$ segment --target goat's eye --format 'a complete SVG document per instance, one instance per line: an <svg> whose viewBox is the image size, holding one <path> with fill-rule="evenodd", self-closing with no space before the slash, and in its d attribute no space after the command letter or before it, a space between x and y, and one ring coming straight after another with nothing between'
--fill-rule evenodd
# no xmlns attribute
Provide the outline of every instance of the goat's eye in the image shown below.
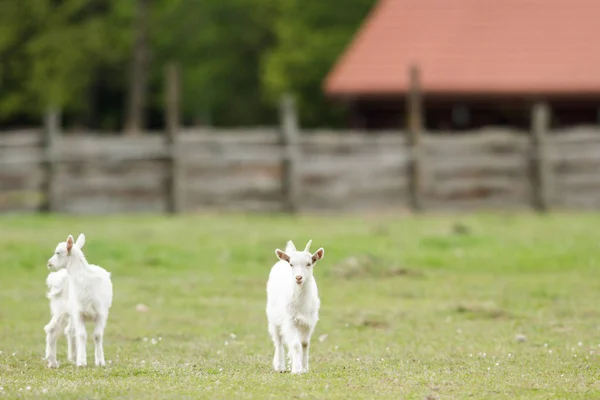
<svg viewBox="0 0 600 400"><path fill-rule="evenodd" d="M291 263L288 265L291 265L289 266L293 268L293 266Z"/></svg>
<svg viewBox="0 0 600 400"><path fill-rule="evenodd" d="M308 265L307 263L307 268L310 268L311 266L310 262Z"/></svg>
<svg viewBox="0 0 600 400"><path fill-rule="evenodd" d="M59 252L58 251L54 254L59 255Z"/></svg>

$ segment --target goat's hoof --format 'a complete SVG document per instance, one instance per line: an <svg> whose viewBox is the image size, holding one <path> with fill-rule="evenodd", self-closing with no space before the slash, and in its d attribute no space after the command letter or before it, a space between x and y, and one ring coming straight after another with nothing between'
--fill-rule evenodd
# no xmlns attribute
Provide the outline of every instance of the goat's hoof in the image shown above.
<svg viewBox="0 0 600 400"><path fill-rule="evenodd" d="M96 361L95 364L97 366L104 367L106 364L104 360L99 360L101 361Z"/></svg>
<svg viewBox="0 0 600 400"><path fill-rule="evenodd" d="M58 368L59 366L59 365L58 361L54 360L49 360L48 363L48 368Z"/></svg>
<svg viewBox="0 0 600 400"><path fill-rule="evenodd" d="M87 365L87 363L85 362L77 362L76 365L78 367L86 367Z"/></svg>

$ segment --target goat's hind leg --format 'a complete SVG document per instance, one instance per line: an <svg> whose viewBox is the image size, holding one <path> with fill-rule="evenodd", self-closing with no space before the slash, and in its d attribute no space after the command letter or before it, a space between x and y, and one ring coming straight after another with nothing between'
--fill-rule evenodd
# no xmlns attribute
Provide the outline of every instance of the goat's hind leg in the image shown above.
<svg viewBox="0 0 600 400"><path fill-rule="evenodd" d="M103 349L103 334L106 326L107 320L107 315L99 315L96 317L94 333L95 355L95 366L105 366L105 361Z"/></svg>
<svg viewBox="0 0 600 400"><path fill-rule="evenodd" d="M69 317L69 321L64 331L64 333L67 339L68 349L68 354L67 358L69 362L75 362L76 348L76 341L75 328L73 322Z"/></svg>

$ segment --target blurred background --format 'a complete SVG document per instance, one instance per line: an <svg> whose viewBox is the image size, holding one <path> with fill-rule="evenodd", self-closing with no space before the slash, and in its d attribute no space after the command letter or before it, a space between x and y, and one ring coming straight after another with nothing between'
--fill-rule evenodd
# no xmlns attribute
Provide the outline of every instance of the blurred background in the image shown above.
<svg viewBox="0 0 600 400"><path fill-rule="evenodd" d="M299 0L0 0L0 211L5 212L42 211L79 213L180 212L201 210L276 211L438 210L600 208L600 50L600 27L594 19L600 6L592 1L541 0L490 2L471 0L330 0L326 2Z"/></svg>

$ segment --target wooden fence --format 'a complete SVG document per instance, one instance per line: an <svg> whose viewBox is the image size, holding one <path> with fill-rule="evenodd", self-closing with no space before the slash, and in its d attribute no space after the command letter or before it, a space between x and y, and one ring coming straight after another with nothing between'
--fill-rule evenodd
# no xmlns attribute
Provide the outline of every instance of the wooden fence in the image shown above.
<svg viewBox="0 0 600 400"><path fill-rule="evenodd" d="M281 128L223 130L199 129L174 129L167 135L154 133L133 137L90 133L60 134L55 117L50 114L45 129L16 131L0 133L0 212L48 211L74 213L189 212L208 209L270 212L376 210L410 208L415 210L490 209L600 209L600 128L584 127L548 132L543 128L544 110L539 111L539 126L534 122L531 132L492 128L474 132L410 135L405 132L370 133L352 132L299 131L291 100L282 104L283 115Z"/></svg>

